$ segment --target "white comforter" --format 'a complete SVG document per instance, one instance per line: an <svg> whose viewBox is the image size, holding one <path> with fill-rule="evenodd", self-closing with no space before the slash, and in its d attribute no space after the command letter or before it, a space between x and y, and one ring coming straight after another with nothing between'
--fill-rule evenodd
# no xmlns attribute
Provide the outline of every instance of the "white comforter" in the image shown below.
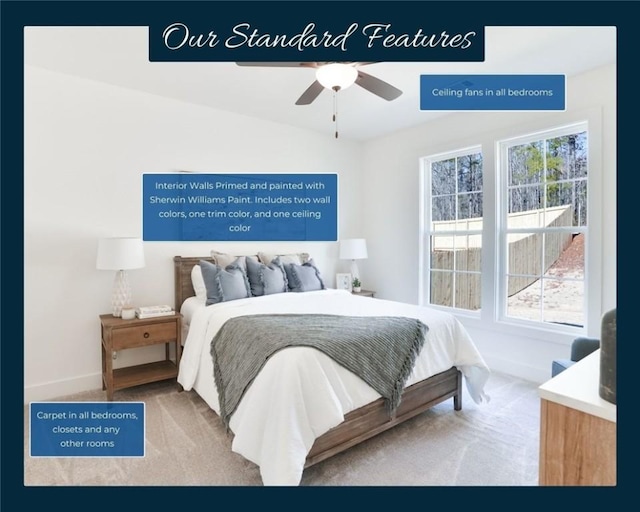
<svg viewBox="0 0 640 512"><path fill-rule="evenodd" d="M291 347L278 352L271 357L248 389L230 421L230 427L234 434L232 450L259 465L264 485L299 485L306 457L316 438L343 421L345 414L379 398L379 394L359 378L316 349L305 347ZM230 318L244 315L276 313L319 313L362 316L394 315L418 318L429 327L425 344L408 381L407 386L455 366L463 372L471 398L479 403L486 399L483 389L489 374L488 368L462 325L452 315L431 309L389 301L355 296L346 291L332 289L305 293L285 293L232 301L200 308L193 313L180 365L178 381L187 391L193 389L218 413L219 404L213 376L213 365L210 353L210 342L223 323Z"/></svg>

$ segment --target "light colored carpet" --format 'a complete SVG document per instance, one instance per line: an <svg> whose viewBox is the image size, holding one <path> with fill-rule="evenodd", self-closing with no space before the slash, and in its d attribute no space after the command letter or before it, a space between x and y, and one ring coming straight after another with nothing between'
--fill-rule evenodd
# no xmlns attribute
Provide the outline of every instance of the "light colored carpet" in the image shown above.
<svg viewBox="0 0 640 512"><path fill-rule="evenodd" d="M536 384L494 373L486 386L492 401L479 406L463 395L463 411L454 412L451 399L416 417L345 452L305 470L301 485L308 486L537 486L539 438L539 401ZM151 384L117 392L116 400L146 402L146 457L137 459L121 458L30 458L28 451L28 407L25 407L25 485L48 486L107 486L111 485L142 486L259 486L261 482L258 467L231 451L231 441L217 416L195 392L178 392L174 382ZM104 392L98 390L57 399L61 401L104 401Z"/></svg>

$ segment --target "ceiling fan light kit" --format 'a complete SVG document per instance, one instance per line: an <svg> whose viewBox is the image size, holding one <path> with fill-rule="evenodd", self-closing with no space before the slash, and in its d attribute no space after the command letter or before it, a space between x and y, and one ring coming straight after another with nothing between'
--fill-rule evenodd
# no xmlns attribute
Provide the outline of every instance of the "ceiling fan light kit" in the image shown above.
<svg viewBox="0 0 640 512"><path fill-rule="evenodd" d="M346 64L338 63L332 63L317 68L316 73L316 80L327 89L336 90L343 90L354 84L358 76L358 73L355 67Z"/></svg>

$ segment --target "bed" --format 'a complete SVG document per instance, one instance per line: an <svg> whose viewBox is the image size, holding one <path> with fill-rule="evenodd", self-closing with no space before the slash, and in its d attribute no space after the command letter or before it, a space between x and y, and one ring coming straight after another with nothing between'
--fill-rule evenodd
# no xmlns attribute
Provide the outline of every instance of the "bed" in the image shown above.
<svg viewBox="0 0 640 512"><path fill-rule="evenodd" d="M258 465L264 485L299 485L304 469L376 435L448 399L453 399L454 410L461 410L463 375L471 398L478 403L485 401L484 387L490 371L465 329L453 316L433 309L385 300L355 296L344 290L327 289L296 293L283 293L240 299L207 306L195 297L191 274L193 267L202 260L212 261L209 257L176 257L174 261L175 277L175 304L185 316L184 324L187 328L177 382L186 390L194 390L219 415L220 405L215 382L210 348L211 340L228 319L244 316L287 313L365 316L399 316L419 319L428 326L427 338L405 387L399 407L389 415L384 399L361 379L319 351L308 347L291 347L277 352L270 357L245 393L227 425L233 437L232 450Z"/></svg>

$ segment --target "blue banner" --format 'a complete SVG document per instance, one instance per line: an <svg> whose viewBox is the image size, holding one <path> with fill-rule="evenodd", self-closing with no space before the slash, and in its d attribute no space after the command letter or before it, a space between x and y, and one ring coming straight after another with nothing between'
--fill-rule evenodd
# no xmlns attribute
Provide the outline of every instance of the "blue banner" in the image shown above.
<svg viewBox="0 0 640 512"><path fill-rule="evenodd" d="M148 241L338 241L337 191L339 186L337 174L167 174L143 174L143 240Z"/></svg>
<svg viewBox="0 0 640 512"><path fill-rule="evenodd" d="M403 61L483 61L485 53L484 26L476 17L451 16L443 13L447 6L423 4L419 6L410 2L396 2L392 9L382 3L370 2L364 7L362 3L345 1L337 8L323 2L307 2L304 9L289 2L198 2L184 3L177 10L154 8L155 17L149 25L149 61L260 61L264 62Z"/></svg>
<svg viewBox="0 0 640 512"><path fill-rule="evenodd" d="M31 402L30 407L30 456L35 457L143 457L145 453L145 406L143 402Z"/></svg>
<svg viewBox="0 0 640 512"><path fill-rule="evenodd" d="M420 109L427 111L562 111L566 109L566 96L565 75L420 75Z"/></svg>

